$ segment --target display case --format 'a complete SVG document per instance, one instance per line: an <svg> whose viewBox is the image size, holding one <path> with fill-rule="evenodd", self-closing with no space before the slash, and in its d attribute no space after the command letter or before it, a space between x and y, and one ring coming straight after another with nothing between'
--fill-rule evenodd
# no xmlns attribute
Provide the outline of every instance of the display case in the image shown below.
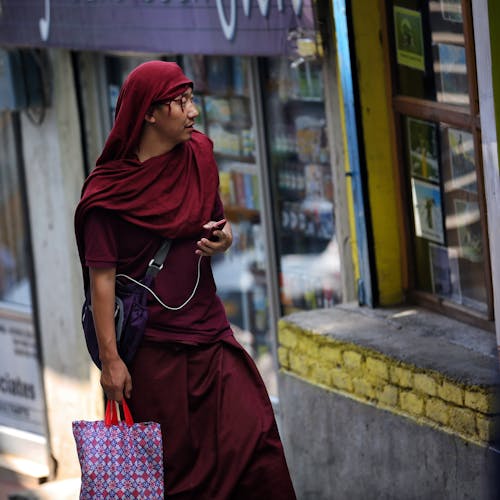
<svg viewBox="0 0 500 500"><path fill-rule="evenodd" d="M256 148L254 110L257 103L250 89L251 73L250 58L223 56L183 55L161 58L177 62L194 84L194 95L199 114L196 120L196 129L206 134L213 141L215 157L219 168L220 193L224 206L225 217L231 223L233 234L233 244L226 253L212 257L212 266L218 294L222 300L229 320L238 340L254 358L271 395L276 395L277 391L275 364L272 357L274 338L269 309L269 279L268 258L263 227L262 176L267 174L263 165L257 158ZM109 105L107 109L111 123L119 88L129 71L139 63L151 57L126 57L110 55L105 58L106 81Z"/></svg>
<svg viewBox="0 0 500 500"><path fill-rule="evenodd" d="M284 314L297 310L330 307L341 300L340 262L335 230L333 187L323 94L321 63L308 61L294 68L285 58L265 60L263 84L272 187L275 201L277 237L276 245L278 254L281 308Z"/></svg>
<svg viewBox="0 0 500 500"><path fill-rule="evenodd" d="M230 322L238 328L238 338L257 359L262 355L271 352L272 344L268 300L269 294L266 276L266 253L262 223L261 183L260 176L265 174L257 161L254 125L251 110L252 105L249 86L250 74L249 60L242 57L202 56L184 56L182 62L185 73L195 82L195 94L201 115L197 120L197 127L208 135L214 143L214 150L219 169L220 191L226 218L231 222L233 233L233 244L225 255L213 257L213 269L219 295L224 303Z"/></svg>

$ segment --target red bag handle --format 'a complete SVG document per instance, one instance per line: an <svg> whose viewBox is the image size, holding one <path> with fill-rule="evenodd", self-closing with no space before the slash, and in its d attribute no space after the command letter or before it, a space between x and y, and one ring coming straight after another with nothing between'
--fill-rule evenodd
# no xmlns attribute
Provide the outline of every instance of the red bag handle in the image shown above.
<svg viewBox="0 0 500 500"><path fill-rule="evenodd" d="M105 425L108 427L112 425L117 425L120 419L119 408L119 403L115 401L108 400L106 407L105 416ZM134 421L125 399L122 399L121 404L122 406L126 424L130 427L134 424Z"/></svg>

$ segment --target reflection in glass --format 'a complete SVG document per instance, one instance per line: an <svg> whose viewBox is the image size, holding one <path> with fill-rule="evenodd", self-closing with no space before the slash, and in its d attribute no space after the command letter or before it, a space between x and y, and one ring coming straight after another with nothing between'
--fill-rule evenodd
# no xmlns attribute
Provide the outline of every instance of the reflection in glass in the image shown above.
<svg viewBox="0 0 500 500"><path fill-rule="evenodd" d="M436 77L436 81L437 101L457 105L468 105L469 101L467 75L465 48L462 46L444 43L436 43L434 46L434 70Z"/></svg>
<svg viewBox="0 0 500 500"><path fill-rule="evenodd" d="M461 1L456 0L429 1L429 18L432 44L433 64L435 79L437 101L454 105L469 106L469 95L465 46L465 41Z"/></svg>
<svg viewBox="0 0 500 500"><path fill-rule="evenodd" d="M462 304L481 311L485 311L487 298L486 292L484 268L484 246L480 212L473 137L470 132L449 127L443 125L441 134L443 147L443 170L444 192L446 212L446 230L450 259L457 275L456 300Z"/></svg>
<svg viewBox="0 0 500 500"><path fill-rule="evenodd" d="M286 313L296 310L329 307L341 300L340 260L335 231L332 176L326 130L326 124L321 67L319 63L311 62L292 68L286 59L267 59L264 89L270 149L271 171L273 175L274 192L277 202L277 243L280 271L280 292L282 312Z"/></svg>
<svg viewBox="0 0 500 500"><path fill-rule="evenodd" d="M0 304L12 306L31 306L31 291L29 275L27 248L27 238L22 199L22 187L20 182L13 129L10 114L5 112L0 114L0 149L2 153L0 157Z"/></svg>
<svg viewBox="0 0 500 500"><path fill-rule="evenodd" d="M440 0L437 2L430 2L431 5L439 4L440 9L442 18L448 21L459 23L463 22L462 11L461 0Z"/></svg>

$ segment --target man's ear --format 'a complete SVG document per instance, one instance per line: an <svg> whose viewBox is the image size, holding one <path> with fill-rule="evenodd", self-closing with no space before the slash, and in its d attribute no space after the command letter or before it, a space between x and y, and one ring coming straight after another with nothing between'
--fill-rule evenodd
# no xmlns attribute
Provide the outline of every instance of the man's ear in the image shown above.
<svg viewBox="0 0 500 500"><path fill-rule="evenodd" d="M154 113L154 109L152 106L146 111L145 118L144 116L145 121L152 124L153 122L154 124L156 120L153 113Z"/></svg>

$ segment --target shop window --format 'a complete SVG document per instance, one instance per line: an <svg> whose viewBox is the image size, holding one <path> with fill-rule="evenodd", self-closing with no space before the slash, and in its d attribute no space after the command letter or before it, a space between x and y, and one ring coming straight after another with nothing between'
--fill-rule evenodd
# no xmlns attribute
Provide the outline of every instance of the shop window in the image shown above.
<svg viewBox="0 0 500 500"><path fill-rule="evenodd" d="M490 269L488 259L486 221L480 148L481 140L472 31L471 6L468 0L394 0L385 2L391 52L393 87L393 107L398 138L403 200L406 207L410 259L409 292L413 300L433 306L442 311L491 327L492 314Z"/></svg>
<svg viewBox="0 0 500 500"><path fill-rule="evenodd" d="M0 208L0 429L0 455L12 457L16 462L27 460L48 470L46 459L48 455L46 435L46 414L40 365L40 354L33 317L31 267L31 254L22 169L20 117L17 112L0 111Z"/></svg>
<svg viewBox="0 0 500 500"><path fill-rule="evenodd" d="M283 58L270 58L263 61L265 107L270 166L273 186L273 196L276 201L276 242L279 260L280 300L283 315L297 311L331 307L342 300L341 273L340 258L336 230L334 206L334 189L327 129L322 60L308 61L296 66Z"/></svg>
<svg viewBox="0 0 500 500"><path fill-rule="evenodd" d="M207 134L213 142L216 160L219 168L220 192L226 218L230 221L233 233L233 244L226 254L213 256L213 271L218 293L224 304L226 312L238 339L254 358L271 395L277 395L277 377L272 358L273 341L273 331L269 300L269 259L267 253L263 222L265 217L262 193L262 176L267 175L264 166L257 161L255 127L255 103L251 88L252 72L250 58L234 56L181 55L177 56L161 56L162 60L175 61L182 67L185 73L194 83L194 96L199 115L196 120L196 129ZM107 111L112 124L119 90L129 72L140 63L157 57L153 55L123 56L109 54L104 58Z"/></svg>
<svg viewBox="0 0 500 500"><path fill-rule="evenodd" d="M10 113L0 113L0 149L2 153L0 157L0 306L31 311L31 288L29 279L27 228L25 222L22 187L18 167L18 162L15 144L14 132Z"/></svg>

